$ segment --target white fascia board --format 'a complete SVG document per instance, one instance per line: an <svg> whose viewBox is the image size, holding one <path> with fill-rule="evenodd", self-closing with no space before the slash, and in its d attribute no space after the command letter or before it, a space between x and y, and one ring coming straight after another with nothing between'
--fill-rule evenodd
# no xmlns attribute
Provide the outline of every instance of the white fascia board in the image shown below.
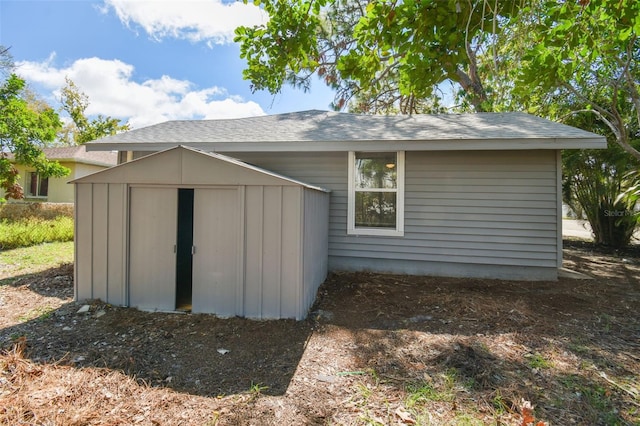
<svg viewBox="0 0 640 426"><path fill-rule="evenodd" d="M284 141L262 142L181 142L105 143L87 144L87 151L160 151L181 145L195 148L207 152L332 152L396 150L411 151L466 151L489 150L520 150L543 149L555 150L562 149L595 149L606 148L606 138L595 138L553 139L548 138L505 140L498 139L486 140L481 139L465 140L400 141L324 141L318 142L312 141L298 142Z"/></svg>

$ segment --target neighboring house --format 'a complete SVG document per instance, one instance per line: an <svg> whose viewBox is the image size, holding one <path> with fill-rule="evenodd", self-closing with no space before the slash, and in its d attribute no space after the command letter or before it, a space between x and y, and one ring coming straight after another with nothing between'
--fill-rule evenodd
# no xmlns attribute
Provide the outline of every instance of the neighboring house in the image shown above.
<svg viewBox="0 0 640 426"><path fill-rule="evenodd" d="M43 148L43 152L48 159L57 161L62 165L70 169L70 175L61 178L51 177L43 177L32 168L21 164L14 164L20 176L19 182L23 188L24 194L24 201L51 202L56 203L74 203L74 190L73 185L68 185L69 181L100 171L117 164L117 154L113 152L87 151L84 145L70 147ZM5 195L0 189L0 199Z"/></svg>
<svg viewBox="0 0 640 426"><path fill-rule="evenodd" d="M258 313L256 305L277 299L281 310L289 289L280 278L291 255L311 257L329 270L353 270L469 277L538 280L556 279L562 260L561 149L604 148L607 143L602 136L522 113L494 113L451 115L373 116L317 111L305 112L227 120L172 121L112 136L87 144L89 150L119 151L120 166L76 181L77 203L76 298L100 297L111 303L136 307L133 297L138 291L153 292L154 282L136 273L138 248L131 239L142 229L144 234L161 233L172 248L181 237L174 227L186 226L182 219L201 215L196 235L208 228L207 216L212 218L211 229L222 230L217 213L209 215L217 201L197 202L199 189L233 188L238 196L232 229L238 230L234 265L240 265L232 285L237 293L235 315L266 318L293 316L268 307ZM321 226L311 227L315 236L305 243L306 227L296 250L284 254L279 236L294 215L301 215L298 222L305 223L312 213L316 222L323 217L305 205L289 215L281 190L274 190L266 183L255 198L248 188L260 186L258 181L246 184L235 171L228 176L215 172L222 162L203 165L200 161L205 152L222 153L252 165L238 168L259 167L266 177L275 174L330 190L326 257L321 248L311 249L304 244L325 244L317 235ZM220 248L207 252L208 261L193 265L192 287L206 288L218 273L215 259L225 251ZM159 206L151 207L161 198L138 196L146 188L163 189L168 217L160 219ZM181 215L182 204L177 198L182 190L195 190L194 212ZM171 277L173 290L159 309L177 307L176 274L169 267L162 270ZM168 262L149 252L144 259L145 267L160 267ZM296 318L309 307L306 303L296 303ZM240 302L249 292L251 308ZM153 243L144 250L166 250ZM322 267L314 276L312 287L323 273ZM267 211L274 215L268 220L259 218ZM246 284L252 272L255 283ZM203 152L176 147L183 145ZM82 224L82 216L92 218ZM207 237L216 240L215 232Z"/></svg>

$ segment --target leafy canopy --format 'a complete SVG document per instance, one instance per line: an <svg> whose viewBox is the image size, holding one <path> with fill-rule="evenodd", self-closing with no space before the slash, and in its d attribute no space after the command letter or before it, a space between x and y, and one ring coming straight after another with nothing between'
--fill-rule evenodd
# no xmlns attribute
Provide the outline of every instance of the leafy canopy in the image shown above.
<svg viewBox="0 0 640 426"><path fill-rule="evenodd" d="M404 113L417 112L419 102L432 98L439 84L450 80L458 84L469 94L474 108L479 111L485 110L486 95L476 65L476 54L485 48L504 23L516 15L521 7L521 0L478 1L442 0L367 1L363 0L254 0L255 4L262 5L271 18L267 23L252 27L239 27L236 31L236 41L241 43L241 57L247 60L248 66L243 73L244 77L252 82L252 90L267 90L272 93L278 93L285 83L308 88L313 73L322 77L326 83L337 90L335 108L341 109L355 96L359 96L359 109L374 112L396 106Z"/></svg>

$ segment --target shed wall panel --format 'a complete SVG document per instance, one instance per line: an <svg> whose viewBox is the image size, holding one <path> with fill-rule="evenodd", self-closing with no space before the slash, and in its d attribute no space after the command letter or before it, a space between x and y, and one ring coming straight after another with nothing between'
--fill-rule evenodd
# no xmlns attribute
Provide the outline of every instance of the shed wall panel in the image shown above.
<svg viewBox="0 0 640 426"><path fill-rule="evenodd" d="M93 217L92 211L93 197L93 184L76 184L76 191L75 220L75 275L76 282L75 287L75 298L80 301L93 298L92 279L92 275Z"/></svg>
<svg viewBox="0 0 640 426"><path fill-rule="evenodd" d="M280 301L280 312L282 317L300 319L304 317L304 307L301 307L301 296L303 283L302 274L302 213L302 198L304 190L300 187L282 187L281 232L280 268L281 284L279 297Z"/></svg>
<svg viewBox="0 0 640 426"><path fill-rule="evenodd" d="M125 277L126 265L125 261L126 247L127 218L126 209L126 186L122 184L109 184L109 190L108 197L109 201L108 208L108 251L107 255L108 267L107 273L108 297L107 302L117 306L122 306L126 305L125 283Z"/></svg>
<svg viewBox="0 0 640 426"><path fill-rule="evenodd" d="M330 189L331 199L329 226L329 256L342 258L340 265L352 263L368 267L376 264L363 259L382 259L397 260L406 254L416 261L442 262L445 258L449 265L473 263L482 264L536 266L543 268L555 267L557 260L557 179L556 151L531 150L527 151L477 151L407 152L405 174L405 235L401 237L371 238L347 235L347 153L237 153L229 154L242 160L293 178ZM485 239L494 242L488 247L468 242L481 243ZM530 256L532 244L537 252L545 254Z"/></svg>
<svg viewBox="0 0 640 426"><path fill-rule="evenodd" d="M108 223L108 184L94 184L93 189L92 212L93 217L92 221L93 225L92 254L93 252L92 265L92 276L93 294L94 298L106 301L108 300L107 281Z"/></svg>
<svg viewBox="0 0 640 426"><path fill-rule="evenodd" d="M267 187L264 187L263 209L262 270L262 317L279 317L280 313L281 277L282 257L282 203L282 187Z"/></svg>
<svg viewBox="0 0 640 426"><path fill-rule="evenodd" d="M244 315L251 318L262 318L262 278L264 225L263 221L264 199L264 188L260 186L247 186L245 189L245 262L244 305Z"/></svg>
<svg viewBox="0 0 640 426"><path fill-rule="evenodd" d="M192 304L194 313L214 313L223 317L229 317L241 314L236 308L236 293L239 285L237 264L242 261L239 255L239 225L239 209L238 194L236 189L196 189L194 196L194 236L193 243L196 251L193 257L193 281Z"/></svg>
<svg viewBox="0 0 640 426"><path fill-rule="evenodd" d="M328 228L329 194L315 191L305 191L304 204L304 213L302 217L304 221L303 261L304 275L303 279L304 283L302 304L303 311L301 314L303 318L313 303L315 299L318 288L326 278L328 269Z"/></svg>

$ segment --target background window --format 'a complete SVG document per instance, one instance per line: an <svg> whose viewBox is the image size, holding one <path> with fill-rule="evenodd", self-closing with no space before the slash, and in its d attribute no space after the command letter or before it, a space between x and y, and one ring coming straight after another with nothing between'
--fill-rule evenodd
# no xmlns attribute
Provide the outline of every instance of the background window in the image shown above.
<svg viewBox="0 0 640 426"><path fill-rule="evenodd" d="M402 221L404 152L351 152L349 156L350 165L349 176L349 209L348 232L354 234L385 235L402 235L403 227Z"/></svg>
<svg viewBox="0 0 640 426"><path fill-rule="evenodd" d="M28 188L27 195L34 197L46 197L48 194L48 177L42 177L36 172L30 172L28 175Z"/></svg>

